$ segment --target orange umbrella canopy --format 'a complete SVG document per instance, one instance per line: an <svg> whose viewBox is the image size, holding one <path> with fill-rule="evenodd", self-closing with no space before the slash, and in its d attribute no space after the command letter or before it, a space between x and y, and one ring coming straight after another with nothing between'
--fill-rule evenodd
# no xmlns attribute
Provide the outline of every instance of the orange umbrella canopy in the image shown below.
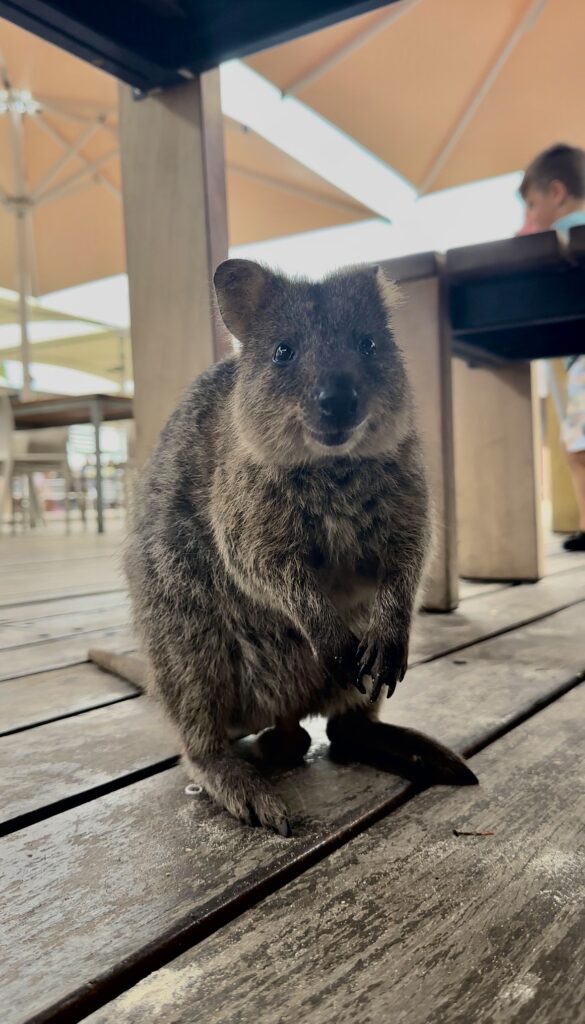
<svg viewBox="0 0 585 1024"><path fill-rule="evenodd" d="M26 226L28 294L37 295L123 271L125 267L120 167L117 130L117 82L105 73L5 21L0 22L0 287L20 288L15 214L22 212ZM360 220L372 215L370 211L256 135L227 120L225 130L230 239L232 245Z"/></svg>
<svg viewBox="0 0 585 1024"><path fill-rule="evenodd" d="M254 69L319 112L399 172L423 193L517 170L526 165L537 152L560 140L585 147L585 3L581 0L406 0L257 55L247 61Z"/></svg>

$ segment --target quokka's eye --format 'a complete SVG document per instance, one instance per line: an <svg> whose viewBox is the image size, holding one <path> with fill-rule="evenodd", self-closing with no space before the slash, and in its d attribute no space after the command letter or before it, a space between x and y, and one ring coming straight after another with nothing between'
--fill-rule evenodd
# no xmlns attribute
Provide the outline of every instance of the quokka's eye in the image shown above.
<svg viewBox="0 0 585 1024"><path fill-rule="evenodd" d="M368 335L364 335L359 339L358 346L359 352L366 358L372 357L376 351L376 345L374 339Z"/></svg>
<svg viewBox="0 0 585 1024"><path fill-rule="evenodd" d="M294 359L296 354L294 349L289 345L285 343L280 343L274 350L272 359L274 363L281 364L289 362Z"/></svg>

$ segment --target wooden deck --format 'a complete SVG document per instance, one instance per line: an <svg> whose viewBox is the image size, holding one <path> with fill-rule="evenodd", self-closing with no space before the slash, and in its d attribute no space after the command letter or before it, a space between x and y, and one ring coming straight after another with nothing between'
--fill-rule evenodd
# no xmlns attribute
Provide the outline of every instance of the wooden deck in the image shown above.
<svg viewBox="0 0 585 1024"><path fill-rule="evenodd" d="M116 562L119 535L0 538L0 894L0 1015L4 1024L90 1020L96 1024L203 1022L207 1024L371 1024L453 1024L585 1021L585 783L583 766L585 691L585 558L550 549L547 578L535 585L464 584L461 608L451 615L420 615L409 676L385 709L387 720L424 729L470 756L481 787L421 789L375 768L334 764L327 756L323 722L312 722L313 745L305 767L279 774L275 782L292 810L293 840L241 827L199 795L186 795L187 776L177 761L177 742L154 702L85 661L89 645L132 648L127 602Z"/></svg>

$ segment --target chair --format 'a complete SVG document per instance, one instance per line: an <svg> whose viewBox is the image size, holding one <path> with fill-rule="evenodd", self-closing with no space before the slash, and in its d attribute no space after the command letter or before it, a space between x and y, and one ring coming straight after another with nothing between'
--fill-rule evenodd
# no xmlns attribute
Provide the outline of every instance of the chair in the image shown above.
<svg viewBox="0 0 585 1024"><path fill-rule="evenodd" d="M58 472L65 482L65 513L66 529L69 533L70 517L70 492L75 490L67 456L67 429L52 429L43 431L26 438L15 433L11 404L7 395L0 395L0 465L2 472L0 484L0 527L7 508L12 499L12 481L18 477L26 477L28 484L30 525L35 526L39 520L44 523L42 505L35 485L33 473L38 472ZM82 501L80 511L85 522L85 509Z"/></svg>

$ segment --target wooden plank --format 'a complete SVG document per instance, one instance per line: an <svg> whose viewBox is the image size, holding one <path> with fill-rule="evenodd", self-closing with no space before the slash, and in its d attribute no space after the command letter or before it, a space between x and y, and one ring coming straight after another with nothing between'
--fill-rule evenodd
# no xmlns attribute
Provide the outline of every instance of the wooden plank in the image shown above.
<svg viewBox="0 0 585 1024"><path fill-rule="evenodd" d="M507 588L511 584L501 583L490 583L486 581L480 581L460 579L459 584L459 595L460 601L462 601L489 594L493 594Z"/></svg>
<svg viewBox="0 0 585 1024"><path fill-rule="evenodd" d="M0 982L4 984L5 1024L16 1024L66 999L78 1018L93 1007L91 1000L102 983L117 983L139 964L156 965L156 957L209 932L228 916L305 868L415 792L409 784L368 766L334 765L326 755L321 722L313 722L314 747L305 766L278 776L277 788L290 807L296 837L290 840L241 827L203 798L186 799L183 790L187 775L178 767L7 835L0 846L0 894L4 909L0 956ZM393 721L408 722L465 751L477 749L510 725L565 690L583 670L582 609L573 609L468 651L465 666L448 660L417 668L385 710ZM141 701L129 701L129 710Z"/></svg>
<svg viewBox="0 0 585 1024"><path fill-rule="evenodd" d="M54 670L3 682L0 688L0 736L61 718L70 716L134 696L137 691L133 686L111 675L101 672L96 666L89 664L79 664L69 668Z"/></svg>
<svg viewBox="0 0 585 1024"><path fill-rule="evenodd" d="M78 559L93 558L115 557L120 550L123 538L121 531L101 535L94 533L69 534L27 533L9 537L5 536L0 537L0 548L2 555L0 571L11 571L13 567L21 565L38 566L50 565L58 562L69 563Z"/></svg>
<svg viewBox="0 0 585 1024"><path fill-rule="evenodd" d="M568 572L585 568L585 553L579 552L567 552L560 550L556 553L547 555L546 560L546 566L547 574L552 574Z"/></svg>
<svg viewBox="0 0 585 1024"><path fill-rule="evenodd" d="M57 638L26 646L0 652L0 682L36 672L41 672L87 661L87 651L89 646L113 646L121 650L133 649L135 642L132 635L125 626L119 626L86 631L78 635L65 638Z"/></svg>
<svg viewBox="0 0 585 1024"><path fill-rule="evenodd" d="M217 354L211 290L212 258L218 262L227 257L227 234L219 80L219 73L215 71L203 85L199 77L174 89L136 102L129 88L120 88L120 134L135 387L134 404L138 461L143 462L189 381L212 363Z"/></svg>
<svg viewBox="0 0 585 1024"><path fill-rule="evenodd" d="M0 652L52 639L72 637L90 631L118 626L129 626L129 603L122 598L117 605L73 612L66 614L50 614L46 616L32 619L22 618L17 622L3 623L0 619Z"/></svg>
<svg viewBox="0 0 585 1024"><path fill-rule="evenodd" d="M157 707L144 698L114 704L76 717L53 722L33 730L4 737L0 744L0 833L14 827L19 819L66 800L80 793L90 794L94 790L126 775L134 774L178 754L178 743L174 733Z"/></svg>
<svg viewBox="0 0 585 1024"><path fill-rule="evenodd" d="M123 591L117 590L97 594L68 597L59 600L33 601L12 606L5 606L0 609L0 626L16 625L24 621L35 623L37 619L58 618L72 614L83 613L89 614L94 611L113 610L123 607L129 608L128 598Z"/></svg>
<svg viewBox="0 0 585 1024"><path fill-rule="evenodd" d="M123 589L123 578L115 560L104 559L93 565L90 572L79 564L69 567L55 568L48 571L40 571L33 566L22 571L3 575L0 581L0 608L15 604L29 602L35 599L40 600L86 594Z"/></svg>
<svg viewBox="0 0 585 1024"><path fill-rule="evenodd" d="M425 590L425 604L428 608L445 611L456 607L458 600L458 587L451 388L451 347L444 306L444 296L440 278L436 275L425 279L406 281L400 286L405 300L395 314L395 332L405 356L410 379L414 390L436 516L436 534L435 551Z"/></svg>
<svg viewBox="0 0 585 1024"><path fill-rule="evenodd" d="M125 589L121 584L117 585L110 582L99 583L89 582L85 584L69 585L50 585L45 588L39 580L38 588L28 587L24 593L10 599L0 598L0 614L3 610L17 607L21 604L30 604L36 592L40 601L58 601L62 599L113 593L123 593Z"/></svg>
<svg viewBox="0 0 585 1024"><path fill-rule="evenodd" d="M413 663L458 650L483 638L494 636L503 631L512 629L580 601L585 598L585 574L578 568L573 571L563 573L542 579L536 584L507 587L500 591L479 596L447 616L437 616L424 614L417 620L412 643L412 659Z"/></svg>
<svg viewBox="0 0 585 1024"><path fill-rule="evenodd" d="M585 713L585 689L583 685L473 759L483 781L480 789L424 793L213 936L87 1018L93 1024L142 1024L143 1020L224 1023L247 1020L260 1024L332 1021L366 1024L376 1020L395 1020L407 1024L467 1024L471 1021L553 1024L584 1020L585 974L582 968L585 945L585 785L576 786L575 768L577 752L584 753L582 721ZM485 837L455 837L452 829L493 831Z"/></svg>
<svg viewBox="0 0 585 1024"><path fill-rule="evenodd" d="M118 548L112 548L103 551L98 554L76 554L72 551L69 556L66 553L49 555L43 558L26 557L14 558L10 560L4 557L0 566L0 573L12 573L19 570L20 568L33 565L37 567L54 566L58 563L62 563L64 566L72 563L83 562L85 566L97 559L113 558Z"/></svg>
<svg viewBox="0 0 585 1024"><path fill-rule="evenodd" d="M109 563L114 572L118 571L116 551L109 551L99 555L85 555L74 558L61 557L42 562L34 561L20 561L9 564L3 563L0 573L0 579L3 585L7 584L6 575L10 576L11 580L28 577L35 571L42 574L53 575L59 571L67 573L71 571L75 579L83 574L90 575L96 566L102 572Z"/></svg>
<svg viewBox="0 0 585 1024"><path fill-rule="evenodd" d="M540 426L535 388L533 384L534 368L529 364L516 364L497 369L471 369L458 359L453 364L453 394L455 437L455 466L459 569L461 576L497 580L536 580L544 574L543 545L540 503Z"/></svg>

